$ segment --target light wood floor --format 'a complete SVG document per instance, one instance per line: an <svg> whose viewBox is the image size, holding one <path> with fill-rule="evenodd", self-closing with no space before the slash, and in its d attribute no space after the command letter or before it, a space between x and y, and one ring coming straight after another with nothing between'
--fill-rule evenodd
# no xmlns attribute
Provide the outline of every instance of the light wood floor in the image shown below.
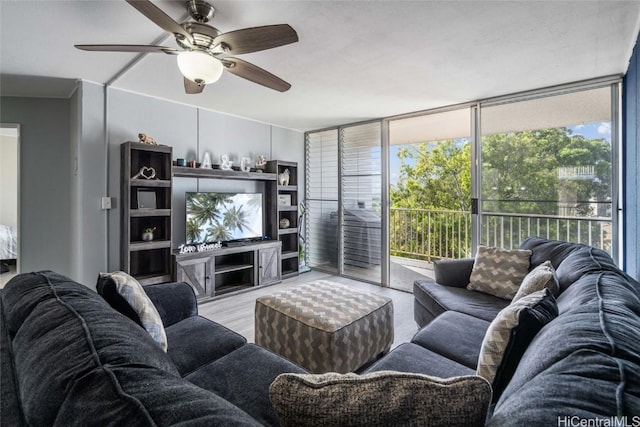
<svg viewBox="0 0 640 427"><path fill-rule="evenodd" d="M254 342L254 320L255 298L284 290L290 287L318 280L328 280L352 286L357 289L389 297L393 300L394 308L394 340L392 348L402 343L410 341L419 328L413 319L413 297L411 293L395 290L315 271L311 271L294 278L287 279L279 284L256 289L240 294L231 296L199 305L199 314L207 318L219 323L244 336L248 342Z"/></svg>

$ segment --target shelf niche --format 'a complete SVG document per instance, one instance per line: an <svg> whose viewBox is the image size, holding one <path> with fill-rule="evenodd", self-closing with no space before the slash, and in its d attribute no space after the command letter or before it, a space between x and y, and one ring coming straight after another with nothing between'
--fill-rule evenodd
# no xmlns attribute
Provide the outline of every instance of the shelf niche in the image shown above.
<svg viewBox="0 0 640 427"><path fill-rule="evenodd" d="M281 270L283 279L294 276L299 274L298 246L299 242L298 225L298 167L296 162L274 160L267 162L266 171L276 176L289 170L289 182L285 185L281 185L278 181L266 184L266 208L270 213L266 223L268 234L275 240L279 240L282 244ZM281 219L288 219L289 227L281 227L280 223Z"/></svg>
<svg viewBox="0 0 640 427"><path fill-rule="evenodd" d="M171 261L172 235L171 224L172 170L172 148L168 146L143 144L139 142L126 142L121 145L121 254L120 258L121 269L134 277L143 285L166 282L172 280ZM156 203L147 208L141 208L139 196L143 190L151 194ZM154 229L154 239L150 241L142 241L142 234L146 228ZM142 177L133 178L141 173Z"/></svg>

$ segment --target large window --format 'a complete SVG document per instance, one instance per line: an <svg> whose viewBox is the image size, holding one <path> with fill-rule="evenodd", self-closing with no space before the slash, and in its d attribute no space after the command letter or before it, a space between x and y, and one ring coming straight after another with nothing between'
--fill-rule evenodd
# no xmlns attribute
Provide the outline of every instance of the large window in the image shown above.
<svg viewBox="0 0 640 427"><path fill-rule="evenodd" d="M389 283L391 287L411 291L414 280L433 276L432 262L444 258L461 258L471 256L472 251L471 190L471 130L472 108L467 106L450 110L391 120L389 124L389 167L390 171L389 190L390 207L389 214L390 277Z"/></svg>
<svg viewBox="0 0 640 427"><path fill-rule="evenodd" d="M481 109L481 223L480 243L492 246L517 247L523 238L533 235L554 239L583 243L612 252L612 227L613 171L611 87L598 88L485 107Z"/></svg>
<svg viewBox="0 0 640 427"><path fill-rule="evenodd" d="M431 263L438 259L472 257L478 244L514 249L528 236L576 242L602 248L618 260L619 230L618 169L617 148L620 141L618 121L618 79L601 80L480 101L458 106L307 133L307 245L309 266L408 290L416 278L432 275Z"/></svg>

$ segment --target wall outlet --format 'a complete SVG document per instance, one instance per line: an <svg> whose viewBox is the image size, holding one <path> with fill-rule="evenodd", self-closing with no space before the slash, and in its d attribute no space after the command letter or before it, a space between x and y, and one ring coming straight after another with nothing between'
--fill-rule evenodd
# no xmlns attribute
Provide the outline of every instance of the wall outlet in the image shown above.
<svg viewBox="0 0 640 427"><path fill-rule="evenodd" d="M112 198L110 197L102 197L101 201L101 205L103 210L107 210L112 208Z"/></svg>

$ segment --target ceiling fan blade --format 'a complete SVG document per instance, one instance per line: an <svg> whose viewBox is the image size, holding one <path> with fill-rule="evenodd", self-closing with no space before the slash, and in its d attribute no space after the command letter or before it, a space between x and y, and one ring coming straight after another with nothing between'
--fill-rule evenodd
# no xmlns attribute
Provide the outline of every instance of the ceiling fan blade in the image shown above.
<svg viewBox="0 0 640 427"><path fill-rule="evenodd" d="M177 37L181 37L193 43L193 37L181 26L172 18L148 0L125 0L131 5L153 22L164 30L173 34Z"/></svg>
<svg viewBox="0 0 640 427"><path fill-rule="evenodd" d="M233 74L251 81L253 82L280 92L285 92L292 86L287 82L261 68L250 63L236 58L225 58L221 60L226 70Z"/></svg>
<svg viewBox="0 0 640 427"><path fill-rule="evenodd" d="M205 86L204 84L200 84L196 83L185 77L184 78L184 84L185 92L188 94L198 94L202 92L204 90Z"/></svg>
<svg viewBox="0 0 640 427"><path fill-rule="evenodd" d="M247 28L226 33L220 35L214 39L214 44L224 44L223 47L227 53L234 54L242 54L260 51L285 45L299 41L296 31L292 27L287 24L281 24L279 25L273 25Z"/></svg>
<svg viewBox="0 0 640 427"><path fill-rule="evenodd" d="M154 53L154 52L170 54L177 54L179 51L173 48L163 46L151 45L129 45L94 44L90 45L74 45L78 49L88 51L97 51L120 52L147 52Z"/></svg>

